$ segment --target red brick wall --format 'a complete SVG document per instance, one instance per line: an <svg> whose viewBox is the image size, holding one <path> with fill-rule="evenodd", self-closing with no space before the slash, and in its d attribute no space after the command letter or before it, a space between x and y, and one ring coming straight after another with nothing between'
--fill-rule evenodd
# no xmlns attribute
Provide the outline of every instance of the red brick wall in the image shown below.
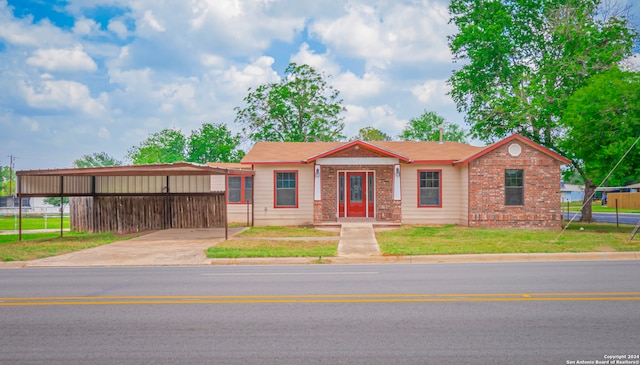
<svg viewBox="0 0 640 365"><path fill-rule="evenodd" d="M316 222L333 222L337 221L337 203L338 195L337 191L338 171L374 171L375 183L375 210L376 220L381 221L400 222L401 218L401 206L399 202L393 200L393 179L394 167L390 165L371 166L367 165L342 165L338 166L328 165L323 165L321 169L321 201L316 201L314 205L314 218ZM362 148L357 148L353 147L331 155L330 157L380 157L381 155L375 152Z"/></svg>
<svg viewBox="0 0 640 365"><path fill-rule="evenodd" d="M521 146L523 152L517 157L512 157L508 152L509 143L473 161L469 165L469 227L541 228L557 228L561 227L560 198L560 162L553 158L523 143L514 141ZM507 169L523 169L524 181L524 206L505 206L505 199L504 176Z"/></svg>

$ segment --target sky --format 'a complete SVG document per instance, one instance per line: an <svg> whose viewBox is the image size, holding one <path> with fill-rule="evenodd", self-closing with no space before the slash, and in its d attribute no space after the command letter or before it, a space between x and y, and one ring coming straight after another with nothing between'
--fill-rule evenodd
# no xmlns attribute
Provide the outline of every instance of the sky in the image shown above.
<svg viewBox="0 0 640 365"><path fill-rule="evenodd" d="M449 23L448 0L327 0L321 1L271 0L0 0L0 165L9 166L10 156L15 158L15 168L21 170L71 167L74 160L88 154L103 152L125 162L127 151L154 133L166 128L180 129L186 137L206 123L225 123L234 134L242 131L235 121L235 107L243 107L248 89L267 83L278 82L289 63L307 64L327 75L329 84L339 91L345 107L345 136L354 137L362 127L374 127L391 136L399 135L409 120L429 110L465 128L464 119L449 96L448 78L456 67L447 43L447 36L456 33L456 28Z"/></svg>

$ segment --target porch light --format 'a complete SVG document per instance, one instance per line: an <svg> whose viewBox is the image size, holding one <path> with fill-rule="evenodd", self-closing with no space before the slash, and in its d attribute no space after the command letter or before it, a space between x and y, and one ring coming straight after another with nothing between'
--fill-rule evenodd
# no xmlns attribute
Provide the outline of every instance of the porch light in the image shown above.
<svg viewBox="0 0 640 365"><path fill-rule="evenodd" d="M320 176L320 168L321 167L317 166L315 168L315 176L318 177Z"/></svg>
<svg viewBox="0 0 640 365"><path fill-rule="evenodd" d="M396 166L395 167L395 173L396 177L400 177L400 166L398 165Z"/></svg>

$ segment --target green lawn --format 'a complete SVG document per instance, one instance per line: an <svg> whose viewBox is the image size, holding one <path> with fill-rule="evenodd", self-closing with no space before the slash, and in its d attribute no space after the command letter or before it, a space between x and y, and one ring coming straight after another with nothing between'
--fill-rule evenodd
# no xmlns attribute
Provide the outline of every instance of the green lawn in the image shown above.
<svg viewBox="0 0 640 365"><path fill-rule="evenodd" d="M114 234L110 232L106 233L92 234L69 232L64 232L63 237L59 237L59 233L46 233L22 234L23 242L18 242L18 235L0 235L0 261L25 261L68 253L98 246L121 240L128 238L118 237Z"/></svg>
<svg viewBox="0 0 640 365"><path fill-rule="evenodd" d="M603 224L574 224L571 228L563 232L559 230L536 230L492 229L459 227L451 225L434 227L416 226L406 226L396 230L381 232L377 233L377 239L382 253L386 255L414 255L459 254L512 253L543 253L576 252L640 251L640 235L630 242L629 237L633 226L624 226L617 230L615 225ZM581 232L580 227L585 228Z"/></svg>
<svg viewBox="0 0 640 365"><path fill-rule="evenodd" d="M234 239L219 243L218 245L209 248L206 252L209 258L240 258L263 257L329 257L337 255L338 240L334 241L278 240L250 240Z"/></svg>
<svg viewBox="0 0 640 365"><path fill-rule="evenodd" d="M60 216L47 216L46 218L41 216L22 216L22 229L25 230L50 229L60 229ZM18 229L18 218L13 216L0 216L0 231ZM70 221L68 216L63 216L63 228L70 228Z"/></svg>
<svg viewBox="0 0 640 365"><path fill-rule="evenodd" d="M339 230L333 231L327 231L304 227L294 227L272 226L262 226L258 227L254 226L242 232L237 236L244 237L318 237L339 236Z"/></svg>

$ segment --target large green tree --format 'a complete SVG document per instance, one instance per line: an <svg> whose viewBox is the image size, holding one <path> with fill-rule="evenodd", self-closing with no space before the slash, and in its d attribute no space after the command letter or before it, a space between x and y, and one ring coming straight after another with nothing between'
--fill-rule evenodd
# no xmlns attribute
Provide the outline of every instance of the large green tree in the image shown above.
<svg viewBox="0 0 640 365"><path fill-rule="evenodd" d="M599 14L601 0L507 0L495 1L473 0L452 0L450 6L451 21L460 30L450 38L450 47L455 59L464 63L450 78L452 89L451 94L459 109L466 114L466 121L471 127L471 135L485 141L492 141L514 133L519 133L542 145L565 155L569 155L569 149L583 142L578 140L565 143L567 127L561 118L573 93L585 85L589 77L609 69L630 54L638 33L629 24L624 15ZM590 207L583 211L583 219L591 220ZM580 161L572 160L573 168L578 167ZM585 182L590 176L583 176Z"/></svg>
<svg viewBox="0 0 640 365"><path fill-rule="evenodd" d="M188 140L187 147L187 161L203 164L207 162L238 162L245 154L243 150L239 149L240 140L240 136L232 134L224 124L216 124L204 123L200 129L193 131Z"/></svg>
<svg viewBox="0 0 640 365"><path fill-rule="evenodd" d="M383 132L378 129L371 127L364 127L359 130L358 134L354 138L354 140L357 139L364 141L391 141L392 139L390 136Z"/></svg>
<svg viewBox="0 0 640 365"><path fill-rule="evenodd" d="M440 141L440 129L442 126L442 137L444 141L459 142L466 143L466 132L458 125L446 122L444 118L433 112L425 112L417 118L412 118L398 137L402 140L409 141Z"/></svg>
<svg viewBox="0 0 640 365"><path fill-rule="evenodd" d="M180 130L169 129L165 129L161 131L151 134L148 138L141 142L139 146L132 147L128 152L127 157L134 164L147 164L170 163L182 161L186 161L186 152L187 140Z"/></svg>
<svg viewBox="0 0 640 365"><path fill-rule="evenodd" d="M9 196L14 194L16 190L16 178L15 171L8 166L0 166L0 196Z"/></svg>
<svg viewBox="0 0 640 365"><path fill-rule="evenodd" d="M119 166L123 163L105 152L100 152L87 155L84 155L78 159L74 160L73 165L74 167L79 168L102 167L105 166Z"/></svg>
<svg viewBox="0 0 640 365"><path fill-rule="evenodd" d="M613 67L613 69L591 77L583 88L576 91L568 101L567 107L562 119L569 128L568 137L564 142L568 146L563 146L571 159L577 161L576 166L581 175L590 177L587 185L596 185L621 186L640 179L640 145L635 143L640 136L640 72L625 72ZM583 142L579 144L571 143L575 140Z"/></svg>
<svg viewBox="0 0 640 365"><path fill-rule="evenodd" d="M345 138L342 132L344 128L342 113L345 109L339 96L339 92L327 83L326 76L307 65L299 65L292 63L285 69L285 76L280 82L261 85L254 90L250 88L244 100L246 104L245 108L236 107L236 121L243 126L243 130L247 137L254 141L337 141Z"/></svg>

